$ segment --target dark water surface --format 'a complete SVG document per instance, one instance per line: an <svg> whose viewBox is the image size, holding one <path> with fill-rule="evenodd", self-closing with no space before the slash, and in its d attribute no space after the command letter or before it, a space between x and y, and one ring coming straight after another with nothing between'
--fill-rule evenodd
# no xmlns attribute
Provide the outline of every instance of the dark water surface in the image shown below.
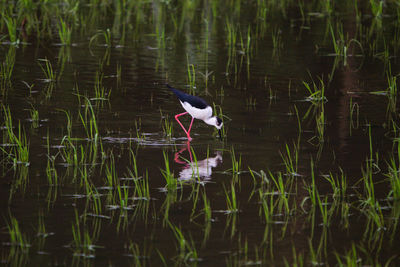
<svg viewBox="0 0 400 267"><path fill-rule="evenodd" d="M383 15L372 17L369 4L334 6L329 14L322 3L303 3L305 18L301 16L301 5L286 0L282 6L270 3L265 6L259 1L224 6L216 1L193 1L192 6L185 4L136 2L137 7L130 5L120 14L116 2L107 6L79 6L76 16L70 16L67 11L51 14L51 8L61 11L64 5L47 6L49 11L41 10L41 26L50 16L48 37L37 34L29 25L30 11L24 39L22 28L18 28L20 44L10 44L6 24L2 22L0 57L5 67L7 54L15 60L11 79L2 78L1 211L1 263L5 266L127 266L193 265L210 266L293 266L328 265L332 266L399 265L398 239L399 197L398 118L397 93L387 94L388 79L398 74L396 61L398 24L396 5L385 4ZM224 139L220 141L214 128L196 119L192 129L192 139L189 143L173 116L184 111L165 83L205 98L224 119ZM17 143L7 132L6 115L9 107L14 131L21 141L25 134L30 160L21 163L17 154ZM57 32L58 15L73 23L72 45L61 45ZM335 55L330 27L337 37L344 31L348 55ZM318 89L325 88L324 100L311 103L304 81ZM47 59L57 76L55 81L45 81L43 58ZM148 183L149 195L140 195L139 184ZM229 44L229 27L236 33L236 44ZM109 28L112 42L108 47L103 35ZM165 177L167 167L173 174L169 187ZM337 191L326 178L330 176L337 180ZM97 96L94 88L104 88L105 96ZM38 110L39 120L32 120L31 110ZM188 70L196 72L191 86ZM172 136L165 129L166 125L173 124ZM181 117L186 126L191 118ZM14 14L20 23L24 15ZM268 15L261 17L263 7ZM362 19L356 18L356 7ZM237 204L230 207L229 199ZM386 48L390 56L383 56Z"/></svg>

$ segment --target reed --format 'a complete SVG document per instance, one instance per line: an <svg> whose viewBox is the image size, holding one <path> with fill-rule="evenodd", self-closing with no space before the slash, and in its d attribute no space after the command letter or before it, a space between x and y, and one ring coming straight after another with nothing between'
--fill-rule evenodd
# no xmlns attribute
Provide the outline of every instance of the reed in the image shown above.
<svg viewBox="0 0 400 267"><path fill-rule="evenodd" d="M61 44L70 46L72 44L71 40L72 30L67 26L66 22L62 19L60 19L58 26L58 33Z"/></svg>
<svg viewBox="0 0 400 267"><path fill-rule="evenodd" d="M191 263L189 262L195 263L200 260L193 239L188 240L184 235L181 229L178 227L169 223L169 226L173 233L177 243L177 250L179 253L176 257L176 259L177 263L181 263L186 264Z"/></svg>
<svg viewBox="0 0 400 267"><path fill-rule="evenodd" d="M38 63L43 72L45 76L44 82L55 82L56 80L56 75L53 69L51 62L46 58L44 59L40 59L39 58ZM43 63L43 64L41 63L42 61Z"/></svg>
<svg viewBox="0 0 400 267"><path fill-rule="evenodd" d="M29 142L26 135L25 131L20 122L19 121L17 131L15 134L14 130L10 108L3 105L2 107L3 111L4 121L4 126L6 130L6 133L3 140L7 142L12 146L7 150L2 148L2 151L6 153L8 158L9 158L15 167L20 164L25 166L29 166Z"/></svg>
<svg viewBox="0 0 400 267"><path fill-rule="evenodd" d="M8 31L9 43L12 45L17 46L20 42L19 37L17 33L17 20L11 16L10 16L6 14L2 14L4 15L3 20L4 20Z"/></svg>
<svg viewBox="0 0 400 267"><path fill-rule="evenodd" d="M94 98L89 99L92 100L109 100L110 98L112 89L107 90L107 89L103 84L103 82L104 74L97 71L95 75L95 81L94 90L95 94Z"/></svg>
<svg viewBox="0 0 400 267"><path fill-rule="evenodd" d="M92 236L86 228L82 229L81 230L80 222L80 218L77 211L75 209L75 220L72 224L72 233L73 239L70 245L74 252L73 255L75 257L92 258L96 257L94 253L97 246L95 245L94 244L94 236Z"/></svg>
<svg viewBox="0 0 400 267"><path fill-rule="evenodd" d="M162 113L161 109L160 111L161 115L161 123L164 135L166 137L169 139L171 139L173 136L173 121L169 118L168 114L164 116Z"/></svg>
<svg viewBox="0 0 400 267"><path fill-rule="evenodd" d="M30 247L29 241L25 234L22 233L19 224L18 220L10 214L10 219L8 223L7 221L7 230L10 240L10 241L9 245L13 247L17 247L23 251L24 252L28 252Z"/></svg>
<svg viewBox="0 0 400 267"><path fill-rule="evenodd" d="M10 47L6 55L5 60L1 63L0 68L1 88L3 90L5 90L7 86L10 86L15 63L16 51L15 47Z"/></svg>
<svg viewBox="0 0 400 267"><path fill-rule="evenodd" d="M112 46L112 42L111 33L110 29L105 29L107 30L99 30L96 34L92 36L89 42L89 48L91 48L93 42L97 40L99 37L103 37L105 42L103 45L107 47L111 47Z"/></svg>
<svg viewBox="0 0 400 267"><path fill-rule="evenodd" d="M190 88L190 93L195 93L196 83L196 73L194 64L190 64L189 61L189 55L187 55L187 83L189 84Z"/></svg>
<svg viewBox="0 0 400 267"><path fill-rule="evenodd" d="M286 153L280 152L281 157L286 168L287 175L288 174L293 176L297 176L299 175L297 171L298 169L298 154L299 152L298 145L294 144L293 147L293 153L290 149L287 143L285 146L286 149L285 150Z"/></svg>
<svg viewBox="0 0 400 267"><path fill-rule="evenodd" d="M175 191L177 188L178 184L178 180L176 179L175 179L174 175L171 171L169 163L168 154L164 151L163 150L163 154L165 169L163 170L161 170L161 172L165 180L166 184L166 190L171 191Z"/></svg>
<svg viewBox="0 0 400 267"><path fill-rule="evenodd" d="M309 94L309 95L306 99L306 101L308 101L315 105L318 104L323 103L327 101L327 99L325 96L325 84L322 78L318 77L319 82L319 86L313 79L311 84L304 81L303 80L303 84L307 90Z"/></svg>
<svg viewBox="0 0 400 267"><path fill-rule="evenodd" d="M135 199L142 200L150 200L150 191L149 182L148 173L146 170L146 173L143 178L135 178L133 179L135 187L134 196Z"/></svg>
<svg viewBox="0 0 400 267"><path fill-rule="evenodd" d="M230 184L230 188L231 189L227 190L224 184L224 189L225 197L227 208L226 212L227 214L240 212L239 211L238 206L238 202L236 196L236 190L233 182Z"/></svg>

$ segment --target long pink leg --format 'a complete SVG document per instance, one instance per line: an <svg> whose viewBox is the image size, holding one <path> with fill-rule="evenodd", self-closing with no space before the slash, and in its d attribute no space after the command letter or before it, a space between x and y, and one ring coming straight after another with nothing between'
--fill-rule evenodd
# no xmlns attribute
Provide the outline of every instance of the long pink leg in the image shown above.
<svg viewBox="0 0 400 267"><path fill-rule="evenodd" d="M176 120L180 125L187 135L187 132L185 128L179 120L178 118L183 115L188 114L188 112L186 112L179 114L175 115L175 118Z"/></svg>
<svg viewBox="0 0 400 267"><path fill-rule="evenodd" d="M175 118L176 120L180 125L187 135L188 139L191 140L190 134L188 132L179 120L178 118L183 115L189 114L187 113L189 112L185 112L180 114L175 115ZM194 117L193 119L192 117L192 123L193 121ZM190 132L190 129L189 130Z"/></svg>
<svg viewBox="0 0 400 267"><path fill-rule="evenodd" d="M189 127L187 135L189 140L191 140L190 133L191 129L194 119L194 117L192 117L191 123Z"/></svg>

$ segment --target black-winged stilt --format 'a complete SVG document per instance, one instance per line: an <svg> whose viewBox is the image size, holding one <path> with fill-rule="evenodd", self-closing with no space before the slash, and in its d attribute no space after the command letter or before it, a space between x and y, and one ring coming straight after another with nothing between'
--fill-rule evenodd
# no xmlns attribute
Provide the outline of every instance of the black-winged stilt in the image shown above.
<svg viewBox="0 0 400 267"><path fill-rule="evenodd" d="M203 99L199 97L187 94L174 88L167 84L166 85L178 98L182 106L186 111L186 112L175 115L175 118L187 135L188 139L191 140L190 133L193 122L195 118L202 120L206 123L210 125L215 126L219 131L220 138L222 138L221 131L222 125L223 125L222 121L219 117L213 116L213 111L211 106ZM178 118L181 116L188 114L192 115L192 119L188 130L187 131Z"/></svg>

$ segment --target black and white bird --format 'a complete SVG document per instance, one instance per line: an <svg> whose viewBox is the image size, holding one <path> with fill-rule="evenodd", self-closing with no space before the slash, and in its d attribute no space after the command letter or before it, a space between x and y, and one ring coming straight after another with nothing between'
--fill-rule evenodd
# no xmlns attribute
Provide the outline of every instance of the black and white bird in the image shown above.
<svg viewBox="0 0 400 267"><path fill-rule="evenodd" d="M186 112L175 115L175 118L187 135L188 139L191 140L190 133L191 129L194 119L204 120L203 121L208 124L216 127L219 131L220 138L222 138L221 131L223 124L222 119L216 116L213 116L213 112L212 108L205 100L201 98L196 96L190 95L174 88L167 84L166 85L178 98L182 106L186 111ZM188 130L187 131L178 118L181 116L188 114L192 115L192 119Z"/></svg>

